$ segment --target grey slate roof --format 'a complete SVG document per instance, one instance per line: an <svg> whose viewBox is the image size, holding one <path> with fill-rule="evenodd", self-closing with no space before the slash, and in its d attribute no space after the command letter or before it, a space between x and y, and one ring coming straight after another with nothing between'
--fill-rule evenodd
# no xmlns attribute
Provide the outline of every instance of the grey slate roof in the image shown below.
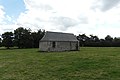
<svg viewBox="0 0 120 80"><path fill-rule="evenodd" d="M44 36L41 40L42 41L78 41L76 38L76 36L74 34L68 33L54 32L47 31Z"/></svg>

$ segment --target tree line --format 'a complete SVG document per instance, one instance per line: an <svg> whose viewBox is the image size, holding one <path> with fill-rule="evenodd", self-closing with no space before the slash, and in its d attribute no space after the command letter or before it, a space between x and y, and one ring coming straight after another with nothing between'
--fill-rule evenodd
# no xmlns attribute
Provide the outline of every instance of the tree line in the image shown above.
<svg viewBox="0 0 120 80"><path fill-rule="evenodd" d="M25 48L38 48L39 46L39 40L41 40L45 33L45 30L41 30L40 28L37 32L32 32L32 30L30 28L28 29L21 27L20 27L15 30L13 31L15 32L5 32L1 35L0 42L0 47L3 46L7 48L8 50L10 47ZM112 36L108 35L103 39L101 39L97 36L93 35L88 36L84 34L80 34L77 36L76 37L79 41L79 45L85 47L120 47L120 38L114 37L116 38L110 37Z"/></svg>
<svg viewBox="0 0 120 80"><path fill-rule="evenodd" d="M84 34L79 34L77 37L77 38L79 41L80 46L93 47L120 47L120 37L117 38L117 37L114 38L109 35L108 35L103 39L99 39L99 37L97 36L92 35L88 36L87 36Z"/></svg>
<svg viewBox="0 0 120 80"><path fill-rule="evenodd" d="M26 48L38 48L39 46L39 40L44 36L45 32L45 30L41 30L41 29L36 32L32 32L30 28L28 29L21 27L20 27L15 30L13 31L15 32L6 32L1 35L0 42L0 46L3 46L7 48L8 49L11 47Z"/></svg>

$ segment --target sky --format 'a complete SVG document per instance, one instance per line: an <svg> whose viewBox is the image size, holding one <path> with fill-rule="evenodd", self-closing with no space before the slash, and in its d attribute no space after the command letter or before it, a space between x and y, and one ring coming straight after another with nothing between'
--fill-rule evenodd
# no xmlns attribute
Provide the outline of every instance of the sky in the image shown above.
<svg viewBox="0 0 120 80"><path fill-rule="evenodd" d="M19 27L30 28L34 31L41 29L45 29L47 31L55 31L61 32L74 33L75 35L82 34L90 35L91 34L96 35L101 38L103 38L107 36L107 35L111 35L113 37L120 37L120 0L0 0L0 34L1 34L7 31L13 31Z"/></svg>

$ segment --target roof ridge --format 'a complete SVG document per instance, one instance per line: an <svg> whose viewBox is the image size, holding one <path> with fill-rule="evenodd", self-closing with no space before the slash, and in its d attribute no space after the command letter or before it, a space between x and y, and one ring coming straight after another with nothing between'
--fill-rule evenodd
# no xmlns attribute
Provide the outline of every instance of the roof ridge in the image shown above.
<svg viewBox="0 0 120 80"><path fill-rule="evenodd" d="M73 33L69 33L59 32L47 31L46 32L50 33L48 32L52 33L56 33L67 34L71 34L75 35Z"/></svg>

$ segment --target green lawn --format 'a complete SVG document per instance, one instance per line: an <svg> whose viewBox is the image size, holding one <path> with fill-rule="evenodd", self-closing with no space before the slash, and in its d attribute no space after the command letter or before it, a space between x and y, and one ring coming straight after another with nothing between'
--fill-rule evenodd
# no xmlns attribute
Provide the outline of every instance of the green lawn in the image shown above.
<svg viewBox="0 0 120 80"><path fill-rule="evenodd" d="M120 80L120 48L116 48L110 47L112 48L107 48L103 47L105 48L81 48L81 50L80 51L62 52L48 52L50 53L42 52L38 52L38 49L20 49L4 50L0 50L0 80Z"/></svg>

